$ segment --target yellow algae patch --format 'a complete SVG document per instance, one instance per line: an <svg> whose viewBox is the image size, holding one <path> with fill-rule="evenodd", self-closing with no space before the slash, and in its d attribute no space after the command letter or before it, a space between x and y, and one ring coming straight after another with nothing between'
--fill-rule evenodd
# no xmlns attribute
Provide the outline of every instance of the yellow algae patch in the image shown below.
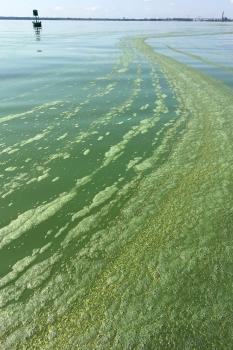
<svg viewBox="0 0 233 350"><path fill-rule="evenodd" d="M65 139L68 135L68 133L64 133L64 134L57 138L57 142L58 141Z"/></svg>
<svg viewBox="0 0 233 350"><path fill-rule="evenodd" d="M42 175L37 178L37 181L40 182L44 180L49 177L49 172L46 171L46 172L42 174Z"/></svg>
<svg viewBox="0 0 233 350"><path fill-rule="evenodd" d="M36 260L36 256L28 256L18 261L12 266L12 267L10 272L2 278L0 280L0 288L1 288L8 283L14 279L27 268ZM0 305L2 305L4 301L1 301L0 299Z"/></svg>
<svg viewBox="0 0 233 350"><path fill-rule="evenodd" d="M12 241L20 237L23 233L45 221L52 216L58 211L76 195L76 191L74 190L69 193L65 193L61 195L57 198L51 202L40 206L34 209L31 209L21 214L14 220L8 225L0 229L0 249L1 249Z"/></svg>
<svg viewBox="0 0 233 350"><path fill-rule="evenodd" d="M147 104L145 105L140 107L140 111L141 109L143 111L148 109L149 108L149 104Z"/></svg>
<svg viewBox="0 0 233 350"><path fill-rule="evenodd" d="M35 136L20 143L21 148L22 147L26 145L30 144L36 141L38 141L42 139L47 136L50 132L51 128L48 129L50 130L46 130L42 133L38 134Z"/></svg>
<svg viewBox="0 0 233 350"><path fill-rule="evenodd" d="M90 149L86 149L83 153L84 156L88 155L90 153Z"/></svg>
<svg viewBox="0 0 233 350"><path fill-rule="evenodd" d="M55 102L47 103L46 103L40 106L34 108L34 109L24 112L16 114L13 114L3 117L0 118L0 123L4 123L4 122L8 121L22 117L26 117L34 114L34 113L44 109L48 109L51 106L57 105L61 103L61 101L53 101Z"/></svg>
<svg viewBox="0 0 233 350"><path fill-rule="evenodd" d="M70 154L66 152L58 152L60 153L53 154L49 156L47 161L44 164L46 165L53 161L57 159L68 159L70 156Z"/></svg>
<svg viewBox="0 0 233 350"><path fill-rule="evenodd" d="M101 205L107 201L116 193L118 189L116 185L112 185L114 186L107 187L102 191L95 195L90 206L87 206L77 213L72 216L72 219L73 221L86 215L94 208L95 208Z"/></svg>
<svg viewBox="0 0 233 350"><path fill-rule="evenodd" d="M142 158L141 157L137 157L131 160L130 161L127 166L127 170L131 169L132 168L138 163L139 163Z"/></svg>
<svg viewBox="0 0 233 350"><path fill-rule="evenodd" d="M16 167L9 167L4 170L7 172L13 172L18 168Z"/></svg>
<svg viewBox="0 0 233 350"><path fill-rule="evenodd" d="M132 127L132 129L127 133L123 136L123 140L117 144L111 147L105 154L105 160L103 166L107 166L109 164L113 161L114 161L121 156L123 152L130 140L131 140L138 135L146 133L150 129L155 126L159 119L159 117L154 117L156 118L150 118L142 120L139 125Z"/></svg>
<svg viewBox="0 0 233 350"><path fill-rule="evenodd" d="M141 163L134 166L135 170L139 172L144 171L152 167L153 164L151 163L149 159L144 160L146 161L141 162Z"/></svg>

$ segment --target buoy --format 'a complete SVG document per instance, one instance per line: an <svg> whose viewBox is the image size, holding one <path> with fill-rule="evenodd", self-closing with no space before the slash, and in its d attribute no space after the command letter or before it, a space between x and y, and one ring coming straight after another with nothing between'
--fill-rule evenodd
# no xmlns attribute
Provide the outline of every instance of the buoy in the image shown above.
<svg viewBox="0 0 233 350"><path fill-rule="evenodd" d="M40 20L39 19L38 10L34 9L33 11L33 15L35 19L32 23L33 23L33 27L36 28L42 28L42 24Z"/></svg>

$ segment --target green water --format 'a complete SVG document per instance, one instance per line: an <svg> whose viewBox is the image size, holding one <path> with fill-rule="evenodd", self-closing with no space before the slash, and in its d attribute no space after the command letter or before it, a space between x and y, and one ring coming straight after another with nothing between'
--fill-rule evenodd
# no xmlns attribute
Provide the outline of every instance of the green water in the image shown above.
<svg viewBox="0 0 233 350"><path fill-rule="evenodd" d="M157 23L45 22L41 34L35 34L30 22L15 22L1 21L0 26L1 49L0 54L0 175L1 209L0 246L0 349L79 349L83 350L106 349L163 349L232 349L233 337L233 136L233 28L232 24L192 23Z"/></svg>

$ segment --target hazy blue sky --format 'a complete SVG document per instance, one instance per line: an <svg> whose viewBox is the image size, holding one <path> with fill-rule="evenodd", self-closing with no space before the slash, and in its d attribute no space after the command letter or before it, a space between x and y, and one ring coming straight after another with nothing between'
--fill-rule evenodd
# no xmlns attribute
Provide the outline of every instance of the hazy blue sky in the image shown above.
<svg viewBox="0 0 233 350"><path fill-rule="evenodd" d="M38 8L41 16L63 16L84 17L88 16L95 17L141 17L190 16L215 17L219 16L224 9L225 13L228 17L233 17L233 0L42 0L38 1L34 0L0 0L0 15L30 16L33 8Z"/></svg>

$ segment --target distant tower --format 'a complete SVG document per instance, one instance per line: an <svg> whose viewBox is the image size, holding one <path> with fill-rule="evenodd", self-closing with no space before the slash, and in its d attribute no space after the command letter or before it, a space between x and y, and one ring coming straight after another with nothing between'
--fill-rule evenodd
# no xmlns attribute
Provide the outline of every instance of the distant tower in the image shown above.
<svg viewBox="0 0 233 350"><path fill-rule="evenodd" d="M34 9L33 11L33 15L35 19L32 23L33 23L34 28L42 28L42 25L40 19L39 21L38 10Z"/></svg>
<svg viewBox="0 0 233 350"><path fill-rule="evenodd" d="M222 21L224 22L228 21L228 18L226 17L225 16L224 10L222 13Z"/></svg>

